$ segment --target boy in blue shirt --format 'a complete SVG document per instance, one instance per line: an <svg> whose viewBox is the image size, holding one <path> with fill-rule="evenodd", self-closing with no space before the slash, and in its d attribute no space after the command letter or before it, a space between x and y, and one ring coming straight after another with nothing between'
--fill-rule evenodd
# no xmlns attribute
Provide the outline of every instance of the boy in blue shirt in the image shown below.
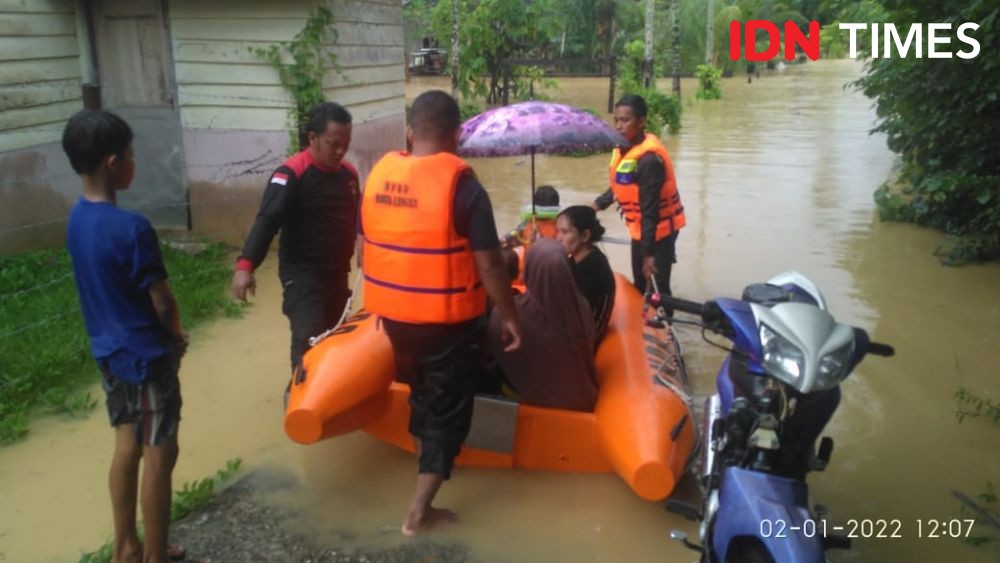
<svg viewBox="0 0 1000 563"><path fill-rule="evenodd" d="M64 150L83 184L83 195L70 213L66 242L72 260L84 322L90 339L92 353L103 375L102 380L110 422L115 430L115 449L109 475L114 524L114 561L164 562L182 555L180 548L168 548L172 472L178 453L177 434L181 404L178 367L187 345L187 335L180 329L177 305L168 284L156 234L146 218L116 207L116 191L128 189L134 175L133 134L127 123L114 114L98 110L83 110L67 121L62 140ZM136 529L137 488L141 495L145 544L140 543ZM144 466L140 485L138 471L140 459Z"/></svg>

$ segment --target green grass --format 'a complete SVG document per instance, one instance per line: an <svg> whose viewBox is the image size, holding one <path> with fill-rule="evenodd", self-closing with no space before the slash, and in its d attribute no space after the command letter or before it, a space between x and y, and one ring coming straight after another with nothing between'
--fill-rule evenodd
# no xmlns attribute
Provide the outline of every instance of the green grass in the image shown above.
<svg viewBox="0 0 1000 563"><path fill-rule="evenodd" d="M99 372L90 353L88 338L84 328L69 256L64 249L53 249L0 257L0 446L18 441L27 435L30 417L40 413L54 413L80 417L92 410L100 400L87 389L99 379ZM196 245L197 251L185 251L163 244L162 249L171 284L179 303L182 325L188 330L207 319L223 314L230 316L238 315L240 308L225 294L231 272L231 257L228 250L221 244Z"/></svg>
<svg viewBox="0 0 1000 563"><path fill-rule="evenodd" d="M232 479L238 471L242 463L240 458L227 460L225 468L217 471L215 475L195 482L186 482L179 491L175 491L171 503L171 522L177 521L207 504L215 494L217 488ZM78 563L110 563L114 545L112 536L98 550L81 555ZM141 527L137 531L142 539L142 531Z"/></svg>

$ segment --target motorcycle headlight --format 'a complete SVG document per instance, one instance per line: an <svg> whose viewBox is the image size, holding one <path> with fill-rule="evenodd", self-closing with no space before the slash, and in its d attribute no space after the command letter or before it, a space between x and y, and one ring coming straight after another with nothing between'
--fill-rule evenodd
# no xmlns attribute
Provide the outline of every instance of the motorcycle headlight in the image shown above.
<svg viewBox="0 0 1000 563"><path fill-rule="evenodd" d="M854 343L853 339L848 344L822 357L819 363L819 372L816 387L823 390L832 388L838 384L846 375L854 352Z"/></svg>
<svg viewBox="0 0 1000 563"><path fill-rule="evenodd" d="M794 387L804 370L804 354L797 346L771 329L767 325L761 324L759 334L762 347L763 367L772 375Z"/></svg>

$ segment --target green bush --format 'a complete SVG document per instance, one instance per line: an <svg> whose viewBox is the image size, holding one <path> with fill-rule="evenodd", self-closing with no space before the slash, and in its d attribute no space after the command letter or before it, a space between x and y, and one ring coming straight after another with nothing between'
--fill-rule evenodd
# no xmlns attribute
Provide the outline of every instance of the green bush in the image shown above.
<svg viewBox="0 0 1000 563"><path fill-rule="evenodd" d="M881 219L911 222L943 230L955 243L938 249L943 261L950 265L972 260L1000 259L1000 151L1000 54L997 49L997 20L1000 9L993 3L970 0L958 0L946 4L905 2L901 0L885 0L884 4L897 28L906 29L911 22L944 22L956 27L965 22L975 22L980 26L973 36L980 42L980 54L972 59L953 58L947 61L925 58L879 58L869 60L865 75L855 83L866 95L875 99L878 122L874 130L886 134L889 148L900 155L903 167L897 182L904 187L895 190L883 185L875 194Z"/></svg>
<svg viewBox="0 0 1000 563"><path fill-rule="evenodd" d="M464 122L473 117L483 112L484 111L483 106L478 103L466 100L462 100L459 104L461 120Z"/></svg>
<svg viewBox="0 0 1000 563"><path fill-rule="evenodd" d="M642 88L643 41L636 40L626 45L618 66L617 83L618 97L628 94L638 94L646 100L648 110L646 130L660 136L665 126L671 134L675 134L681 129L681 122L682 104L676 96L663 94L654 88Z"/></svg>
<svg viewBox="0 0 1000 563"><path fill-rule="evenodd" d="M699 90L696 94L696 99L707 100L719 99L722 97L721 80L721 70L710 65L698 65L696 72L696 76L699 81Z"/></svg>
<svg viewBox="0 0 1000 563"><path fill-rule="evenodd" d="M653 89L640 91L646 101L648 109L647 124L647 130L651 131L658 135L662 135L662 130L666 127L670 134L675 134L680 130L681 124L682 105L680 99L674 95L667 95Z"/></svg>
<svg viewBox="0 0 1000 563"><path fill-rule="evenodd" d="M635 93L643 89L642 76L644 57L644 43L640 40L636 40L624 45L622 52L618 60L617 69L617 86L619 95L630 93Z"/></svg>
<svg viewBox="0 0 1000 563"><path fill-rule="evenodd" d="M820 19L824 23L820 32L821 58L827 59L842 58L849 55L849 34L839 28L840 22L856 22L879 23L890 21L896 23L889 19L884 7L877 0L856 0L850 3L838 2L830 2L826 13L827 19ZM871 27L867 27L857 32L857 45L863 47L871 45Z"/></svg>

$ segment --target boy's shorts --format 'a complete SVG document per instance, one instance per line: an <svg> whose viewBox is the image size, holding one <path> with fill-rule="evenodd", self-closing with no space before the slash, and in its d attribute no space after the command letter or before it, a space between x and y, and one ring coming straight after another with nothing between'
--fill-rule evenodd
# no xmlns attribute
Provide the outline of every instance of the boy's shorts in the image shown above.
<svg viewBox="0 0 1000 563"><path fill-rule="evenodd" d="M127 383L114 375L103 362L98 362L102 375L102 386L106 394L106 404L111 426L116 427L123 424L136 423L136 444L144 446L153 446L165 443L177 434L182 403L178 374L179 368L179 359L176 354L170 353L151 362L146 380L140 384Z"/></svg>

